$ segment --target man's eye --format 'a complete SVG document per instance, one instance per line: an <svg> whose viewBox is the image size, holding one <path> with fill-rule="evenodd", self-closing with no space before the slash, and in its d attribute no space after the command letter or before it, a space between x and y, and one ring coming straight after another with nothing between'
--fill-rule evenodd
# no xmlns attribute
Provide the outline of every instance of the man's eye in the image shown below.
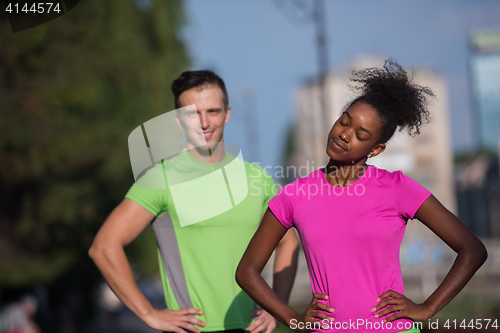
<svg viewBox="0 0 500 333"><path fill-rule="evenodd" d="M358 134L357 136L356 134L357 139L360 141L366 141L362 139L361 139Z"/></svg>
<svg viewBox="0 0 500 333"><path fill-rule="evenodd" d="M347 124L344 124L341 120L340 124L343 126L347 126Z"/></svg>

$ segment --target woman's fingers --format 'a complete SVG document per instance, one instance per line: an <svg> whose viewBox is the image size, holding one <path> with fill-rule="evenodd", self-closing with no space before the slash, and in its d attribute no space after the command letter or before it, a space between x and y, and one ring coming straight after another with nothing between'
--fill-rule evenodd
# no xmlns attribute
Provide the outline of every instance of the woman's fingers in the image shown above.
<svg viewBox="0 0 500 333"><path fill-rule="evenodd" d="M388 298L374 307L372 310L372 312L376 312L388 306L402 304L404 301L404 299L400 298Z"/></svg>
<svg viewBox="0 0 500 333"><path fill-rule="evenodd" d="M390 322L403 317L406 317L406 315L400 311L385 319L385 322Z"/></svg>
<svg viewBox="0 0 500 333"><path fill-rule="evenodd" d="M322 299L327 300L329 299L329 296L325 294L319 293L314 293L313 296L314 297L318 299Z"/></svg>
<svg viewBox="0 0 500 333"><path fill-rule="evenodd" d="M324 313L319 311L315 311L314 313L311 313L311 317L316 320L319 318L320 319L326 319L330 321L334 321L334 318Z"/></svg>
<svg viewBox="0 0 500 333"><path fill-rule="evenodd" d="M316 308L314 309L319 309L324 311L331 312L331 313L334 312L334 309L326 304L317 302L315 305L312 305Z"/></svg>
<svg viewBox="0 0 500 333"><path fill-rule="evenodd" d="M319 293L314 293L313 296L313 298L311 302L311 305L315 303L319 300L328 300L329 298L329 296L325 294Z"/></svg>
<svg viewBox="0 0 500 333"><path fill-rule="evenodd" d="M396 298L404 297L405 296L392 290L388 290L380 296L377 300L377 302L379 302L389 297Z"/></svg>
<svg viewBox="0 0 500 333"><path fill-rule="evenodd" d="M378 318L379 318L384 316L390 313L397 312L395 311L400 311L404 309L404 305L393 305L395 306L390 306L378 313L373 317Z"/></svg>
<svg viewBox="0 0 500 333"><path fill-rule="evenodd" d="M373 315L376 318L380 318L389 315L391 315L383 321L390 322L397 319L405 317L414 320L425 320L431 317L432 313L427 306L420 304L416 304L405 296L392 290L389 290L381 295L377 300L378 304L372 309L372 312L381 311Z"/></svg>
<svg viewBox="0 0 500 333"><path fill-rule="evenodd" d="M313 324L315 328L316 327L320 327L324 329L328 329L330 327L326 324L325 320L331 322L335 319L328 314L321 311L323 311L331 313L335 311L333 308L325 304L317 301L322 300L328 300L330 296L320 293L314 293L311 303L304 314L301 315L301 322L306 323L308 322Z"/></svg>

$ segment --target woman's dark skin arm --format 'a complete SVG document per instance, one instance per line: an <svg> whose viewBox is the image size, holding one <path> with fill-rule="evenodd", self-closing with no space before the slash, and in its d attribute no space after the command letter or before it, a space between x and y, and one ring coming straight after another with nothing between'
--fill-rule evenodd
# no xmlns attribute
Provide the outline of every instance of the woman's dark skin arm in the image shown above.
<svg viewBox="0 0 500 333"><path fill-rule="evenodd" d="M276 246L287 230L276 218L268 208L264 216L260 226L251 240L246 251L241 260L236 272L236 279L241 288L249 295L264 309L285 325L290 326L291 320L294 319L298 322L311 322L316 321L316 318L322 319L333 320L334 319L321 312L316 311L319 309L333 313L333 309L322 303L317 302L318 299L328 299L328 296L320 294L315 294L312 302L304 314L300 314L285 304L267 284L260 274Z"/></svg>
<svg viewBox="0 0 500 333"><path fill-rule="evenodd" d="M398 311L386 319L387 322L404 317L416 320L428 320L447 304L460 292L475 273L487 259L487 252L482 242L454 215L445 208L432 194L422 205L414 216L428 227L458 254L452 267L439 287L421 304L417 304L400 294L390 290L381 295L377 301L382 300L372 311L376 312L388 305L393 305L378 313L378 317Z"/></svg>

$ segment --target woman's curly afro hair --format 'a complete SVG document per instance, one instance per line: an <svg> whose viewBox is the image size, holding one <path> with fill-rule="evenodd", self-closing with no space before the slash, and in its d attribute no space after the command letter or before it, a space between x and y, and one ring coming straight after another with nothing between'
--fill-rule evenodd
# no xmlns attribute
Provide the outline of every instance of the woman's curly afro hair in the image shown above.
<svg viewBox="0 0 500 333"><path fill-rule="evenodd" d="M348 108L355 103L360 102L366 103L375 109L380 117L382 128L381 135L377 143L386 143L393 135L399 125L400 131L404 128L408 129L408 135L415 135L420 134L420 128L424 120L429 123L429 112L427 109L429 102L429 97L436 97L430 89L413 83L413 74L408 74L393 58L385 61L383 68L370 68L359 71L353 71L351 80L357 84L351 87L351 88L362 93L348 105Z"/></svg>

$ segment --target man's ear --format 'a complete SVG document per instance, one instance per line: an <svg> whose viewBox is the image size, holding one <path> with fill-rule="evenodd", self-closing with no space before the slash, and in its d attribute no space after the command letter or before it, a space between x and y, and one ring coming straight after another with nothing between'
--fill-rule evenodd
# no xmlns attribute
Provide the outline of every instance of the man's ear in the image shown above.
<svg viewBox="0 0 500 333"><path fill-rule="evenodd" d="M368 155L368 157L374 157L378 155L384 151L386 147L386 145L381 143L382 144L377 144L371 151Z"/></svg>
<svg viewBox="0 0 500 333"><path fill-rule="evenodd" d="M182 123L180 117L181 117L180 112L183 112L181 111L175 111L175 117L177 124L180 129L184 129L184 126L183 128Z"/></svg>
<svg viewBox="0 0 500 333"><path fill-rule="evenodd" d="M227 124L229 120L231 113L231 106L229 106L226 108L225 115L225 119L224 124Z"/></svg>

